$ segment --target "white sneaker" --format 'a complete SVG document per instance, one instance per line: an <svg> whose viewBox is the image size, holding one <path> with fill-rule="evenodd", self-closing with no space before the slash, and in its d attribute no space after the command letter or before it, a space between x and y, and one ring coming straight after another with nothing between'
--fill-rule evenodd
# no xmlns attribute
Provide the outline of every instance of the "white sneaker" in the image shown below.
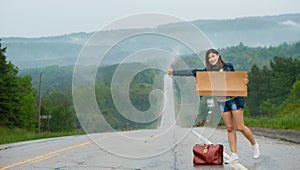
<svg viewBox="0 0 300 170"><path fill-rule="evenodd" d="M224 162L227 164L237 162L238 162L239 157L238 156L236 153L232 153L232 154L229 159Z"/></svg>
<svg viewBox="0 0 300 170"><path fill-rule="evenodd" d="M256 144L252 145L254 156L254 158L258 158L260 155L259 146L256 142Z"/></svg>

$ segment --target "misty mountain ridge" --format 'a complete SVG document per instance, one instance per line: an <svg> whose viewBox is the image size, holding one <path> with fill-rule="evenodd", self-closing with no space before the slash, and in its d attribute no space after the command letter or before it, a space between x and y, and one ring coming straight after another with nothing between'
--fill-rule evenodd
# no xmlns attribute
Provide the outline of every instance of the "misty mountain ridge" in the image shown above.
<svg viewBox="0 0 300 170"><path fill-rule="evenodd" d="M300 14L286 14L284 15L240 18L221 20L196 20L191 22L206 35L216 48L225 48L238 45L242 42L245 46L256 47L276 46L285 43L293 43L300 40ZM81 32L79 33L74 33L58 36L32 38L12 37L7 37L1 38L2 46L7 48L7 58L20 68L31 68L52 65L64 66L65 65L74 65L82 47L94 33L87 33ZM111 53L109 57L106 57L106 65L115 64L116 60L119 56L124 56L129 55L135 51L152 47L158 47L174 52L179 51L180 54L185 54L188 52L177 44L161 37L149 36L143 39L148 43L130 43L136 41L139 37L133 37L128 43L117 45ZM114 38L117 38L125 32L130 33L135 33L137 29L125 29L123 30L98 31L97 35L101 37L100 42L104 49ZM148 28L138 29L140 31L151 32L155 32L155 29L164 29L180 31L180 23L161 25L156 28Z"/></svg>

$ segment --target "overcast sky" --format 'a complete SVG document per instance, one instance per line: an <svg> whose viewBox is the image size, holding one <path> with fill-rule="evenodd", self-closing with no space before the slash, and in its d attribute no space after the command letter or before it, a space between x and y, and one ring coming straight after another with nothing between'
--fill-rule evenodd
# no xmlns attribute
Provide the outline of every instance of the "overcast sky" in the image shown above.
<svg viewBox="0 0 300 170"><path fill-rule="evenodd" d="M205 0L207 1L199 0L80 0L0 0L1 7L0 14L0 19L1 23L0 30L0 37L35 37L57 35L76 32L90 32L98 30L105 25L124 17L140 13L151 12L169 14L183 19L189 21L200 19L230 19L251 16L257 16L274 15L294 13L300 13L300 0Z"/></svg>

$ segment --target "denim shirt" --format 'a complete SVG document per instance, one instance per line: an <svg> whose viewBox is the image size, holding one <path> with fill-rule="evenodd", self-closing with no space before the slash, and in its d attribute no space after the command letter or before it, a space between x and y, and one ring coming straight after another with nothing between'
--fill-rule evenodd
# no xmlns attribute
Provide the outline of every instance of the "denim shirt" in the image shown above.
<svg viewBox="0 0 300 170"><path fill-rule="evenodd" d="M197 71L201 71L203 72L208 70L205 68L203 69L199 69L183 70L174 70L173 73L174 76L192 76L196 77L196 73ZM220 69L220 71L235 71L235 70L232 64L230 63L226 63L223 68L224 69ZM220 102L225 102L234 98L235 97L229 96L217 96L217 101Z"/></svg>

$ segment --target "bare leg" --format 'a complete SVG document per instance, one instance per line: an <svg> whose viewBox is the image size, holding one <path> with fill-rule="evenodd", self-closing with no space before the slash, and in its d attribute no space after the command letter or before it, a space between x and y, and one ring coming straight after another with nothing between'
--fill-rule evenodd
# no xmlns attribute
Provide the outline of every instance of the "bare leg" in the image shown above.
<svg viewBox="0 0 300 170"><path fill-rule="evenodd" d="M252 133L250 129L246 126L244 124L243 109L238 109L240 110L233 110L232 112L233 118L239 131L247 138L252 145L256 144L256 142Z"/></svg>
<svg viewBox="0 0 300 170"><path fill-rule="evenodd" d="M227 129L228 135L227 133L228 137L228 140L230 147L231 152L233 153L237 153L236 144L236 133L234 125L232 112L231 111L229 112L223 112L222 114L222 118L224 121L225 125Z"/></svg>

